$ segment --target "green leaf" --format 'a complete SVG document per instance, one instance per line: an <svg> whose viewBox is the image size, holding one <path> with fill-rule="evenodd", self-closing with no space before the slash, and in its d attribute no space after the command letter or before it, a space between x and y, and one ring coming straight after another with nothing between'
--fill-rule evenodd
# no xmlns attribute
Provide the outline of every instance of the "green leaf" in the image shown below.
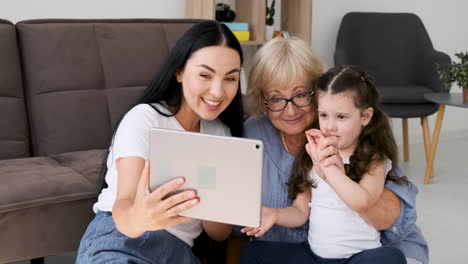
<svg viewBox="0 0 468 264"><path fill-rule="evenodd" d="M460 87L468 87L468 52L459 52L455 54L456 58L460 60L460 62L453 61L450 65L443 66L439 65L436 66L436 71L446 87L450 87L454 82Z"/></svg>

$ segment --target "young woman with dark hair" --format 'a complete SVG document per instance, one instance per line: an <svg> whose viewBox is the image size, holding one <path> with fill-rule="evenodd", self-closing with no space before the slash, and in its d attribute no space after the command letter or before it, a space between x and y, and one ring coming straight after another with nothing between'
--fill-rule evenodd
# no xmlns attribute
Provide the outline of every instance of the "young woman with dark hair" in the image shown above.
<svg viewBox="0 0 468 264"><path fill-rule="evenodd" d="M94 208L96 216L90 224L81 241L76 263L200 263L190 250L194 240L204 229L213 240L223 240L228 237L232 229L230 225L182 217L178 214L197 205L199 201L194 191L185 191L164 199L168 193L183 185L183 178L179 178L159 187L151 192L149 188L149 130L153 127L173 129L227 136L242 136L242 120L243 116L240 89L240 71L243 59L240 45L233 33L224 25L214 21L198 23L188 30L176 44L161 69L135 106L124 115L114 135L107 161L108 170L105 178L107 185L102 191Z"/></svg>

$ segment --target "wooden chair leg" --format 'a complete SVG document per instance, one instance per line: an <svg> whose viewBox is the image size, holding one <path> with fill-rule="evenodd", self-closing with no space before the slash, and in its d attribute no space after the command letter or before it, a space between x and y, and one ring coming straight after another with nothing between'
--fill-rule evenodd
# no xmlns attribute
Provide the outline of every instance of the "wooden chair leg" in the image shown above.
<svg viewBox="0 0 468 264"><path fill-rule="evenodd" d="M428 117L426 116L422 117L421 118L421 124L423 131L424 145L426 157L426 164L430 163L429 162L429 157L430 147L431 143L429 126L428 121ZM433 175L433 172L431 167L430 177L434 176Z"/></svg>
<svg viewBox="0 0 468 264"><path fill-rule="evenodd" d="M432 139L431 146L429 154L429 160L427 166L424 180L424 184L428 184L431 176L431 172L433 173L434 169L433 168L433 164L437 147L441 127L445 110L445 105L440 103L439 107L436 122L433 133L433 137Z"/></svg>
<svg viewBox="0 0 468 264"><path fill-rule="evenodd" d="M403 138L404 152L404 161L409 161L409 148L408 131L408 120L407 118L403 118L402 121Z"/></svg>

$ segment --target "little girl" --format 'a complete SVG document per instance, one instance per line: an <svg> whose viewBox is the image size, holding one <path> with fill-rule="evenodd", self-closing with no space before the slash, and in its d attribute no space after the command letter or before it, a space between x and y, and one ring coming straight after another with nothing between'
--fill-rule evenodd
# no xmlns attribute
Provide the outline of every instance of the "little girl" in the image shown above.
<svg viewBox="0 0 468 264"><path fill-rule="evenodd" d="M316 101L319 129L312 129L306 132L307 143L303 152L296 159L292 173L289 188L290 199L294 200L292 206L278 209L263 215L262 224L259 228L244 228L243 231L249 235L262 235L274 224L290 227L302 226L309 218L309 228L308 243L300 244L292 244L277 242L255 241L248 244L243 251L240 263L406 263L403 253L397 249L389 246L381 247L379 231L364 221L360 214L365 212L374 205L382 193L386 179L403 184L406 180L386 174L396 166L397 150L388 118L379 107L379 94L370 76L357 66L331 68L315 82L313 88Z"/></svg>

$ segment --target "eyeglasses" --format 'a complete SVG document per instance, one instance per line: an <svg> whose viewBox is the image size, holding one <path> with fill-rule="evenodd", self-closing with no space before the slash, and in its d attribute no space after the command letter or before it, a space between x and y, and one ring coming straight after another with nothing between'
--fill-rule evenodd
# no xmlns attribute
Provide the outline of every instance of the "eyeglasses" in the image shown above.
<svg viewBox="0 0 468 264"><path fill-rule="evenodd" d="M274 112L278 112L284 110L289 102L292 102L293 105L300 108L303 107L307 106L311 104L312 100L313 91L309 91L305 92L299 93L288 99L284 98L275 97L268 99L264 99L264 104L266 105L267 109Z"/></svg>

